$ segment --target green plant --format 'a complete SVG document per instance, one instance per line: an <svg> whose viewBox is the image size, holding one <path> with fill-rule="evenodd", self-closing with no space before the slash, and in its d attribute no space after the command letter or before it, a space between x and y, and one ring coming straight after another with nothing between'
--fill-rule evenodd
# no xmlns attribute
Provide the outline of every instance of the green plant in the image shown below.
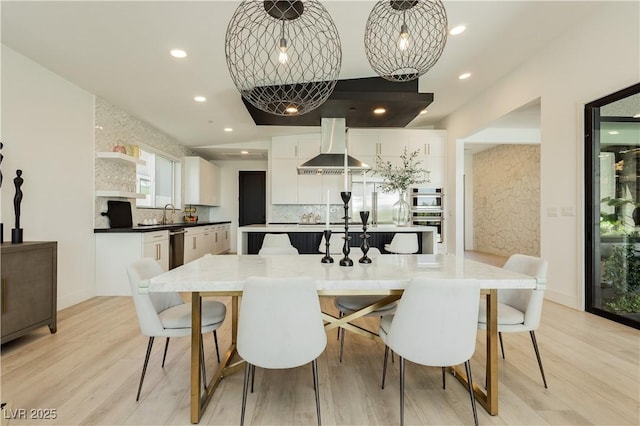
<svg viewBox="0 0 640 426"><path fill-rule="evenodd" d="M601 228L604 233L620 233L625 231L625 217L618 211L627 205L631 205L635 208L640 207L640 203L627 199L606 197L601 199L601 204L615 208L616 212L610 213L600 212L600 220Z"/></svg>
<svg viewBox="0 0 640 426"><path fill-rule="evenodd" d="M419 167L421 161L416 159L420 151L418 150L409 153L405 147L403 154L400 157L402 161L402 166L393 166L390 161L383 161L379 155L376 160L376 168L372 173L381 177L385 180L380 186L384 192L407 191L411 185L419 184L425 182L423 175L424 170Z"/></svg>
<svg viewBox="0 0 640 426"><path fill-rule="evenodd" d="M627 242L615 245L612 249L609 257L604 261L603 270L603 277L606 281L611 283L614 290L617 295L623 295L640 291L640 249L635 247L640 241L640 234L635 232L627 236Z"/></svg>
<svg viewBox="0 0 640 426"><path fill-rule="evenodd" d="M636 313L640 312L640 293L630 293L615 297L613 300L605 303L605 307L609 310L618 313Z"/></svg>

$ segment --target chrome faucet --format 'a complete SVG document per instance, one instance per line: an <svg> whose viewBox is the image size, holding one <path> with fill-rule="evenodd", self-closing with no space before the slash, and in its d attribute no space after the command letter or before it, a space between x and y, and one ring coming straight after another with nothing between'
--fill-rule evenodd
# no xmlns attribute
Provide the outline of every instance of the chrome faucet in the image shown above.
<svg viewBox="0 0 640 426"><path fill-rule="evenodd" d="M163 213L162 223L163 225L168 224L172 224L175 213L175 206L172 204L167 204L164 206ZM172 208L171 219L169 220L168 221L166 216L167 208L167 207L171 207Z"/></svg>

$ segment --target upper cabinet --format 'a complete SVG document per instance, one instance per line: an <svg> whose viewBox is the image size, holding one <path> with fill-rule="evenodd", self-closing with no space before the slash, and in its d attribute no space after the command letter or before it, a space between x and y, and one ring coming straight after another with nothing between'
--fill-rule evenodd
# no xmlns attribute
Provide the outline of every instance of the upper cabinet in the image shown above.
<svg viewBox="0 0 640 426"><path fill-rule="evenodd" d="M220 179L221 175L219 167L199 157L191 156L193 157L184 157L183 161L184 167L184 204L189 204L209 206L220 206Z"/></svg>
<svg viewBox="0 0 640 426"><path fill-rule="evenodd" d="M420 186L444 187L446 175L446 131L442 130L422 129L349 129L348 150L350 155L370 165L375 169L377 156L384 161L388 161L395 166L400 166L402 162L400 157L406 148L408 152L418 151L417 159L421 162L420 167L425 170L425 183Z"/></svg>

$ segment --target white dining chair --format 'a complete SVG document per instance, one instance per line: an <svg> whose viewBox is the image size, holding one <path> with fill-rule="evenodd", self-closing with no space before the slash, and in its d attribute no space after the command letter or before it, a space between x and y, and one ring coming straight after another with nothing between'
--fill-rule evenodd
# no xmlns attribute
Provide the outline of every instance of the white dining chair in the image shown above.
<svg viewBox="0 0 640 426"><path fill-rule="evenodd" d="M127 266L127 272L133 299L142 334L149 337L147 349L136 397L137 402L140 397L141 390L155 337L166 337L166 341L162 361L162 367L164 367L170 338L175 337L191 336L191 302L184 303L178 292L149 293L140 291L140 284L144 281L159 275L164 272L158 262L150 258L144 258ZM226 315L226 307L223 303L216 301L202 301L202 334L213 332L214 341L216 349L217 359L220 363L219 351L216 331L222 324ZM206 371L204 361L204 352L201 344L200 353L203 379L206 387Z"/></svg>
<svg viewBox="0 0 640 426"><path fill-rule="evenodd" d="M385 244L384 248L387 252L399 254L413 254L418 252L419 250L418 238L416 233L396 233L389 244Z"/></svg>
<svg viewBox="0 0 640 426"><path fill-rule="evenodd" d="M548 388L538 347L535 332L540 323L545 290L531 289L505 289L498 291L498 333L503 360L505 358L502 333L529 332L545 388ZM547 261L538 257L520 254L513 254L502 268L534 277L541 283L546 283L548 265ZM486 304L481 302L479 312L478 325L479 329L486 329Z"/></svg>
<svg viewBox="0 0 640 426"><path fill-rule="evenodd" d="M278 255L295 254L299 254L298 250L292 245L288 234L265 234L262 245L258 253L262 255Z"/></svg>
<svg viewBox="0 0 640 426"><path fill-rule="evenodd" d="M319 393L317 367L317 359L325 349L327 341L315 282L310 278L301 277L295 278L276 278L250 277L244 284L238 323L237 340L237 352L245 362L241 417L240 424L244 424L249 379L250 375L252 392L256 366L267 369L281 369L292 368L311 363L316 403L317 422L321 424ZM286 306L290 308L279 308Z"/></svg>
<svg viewBox="0 0 640 426"><path fill-rule="evenodd" d="M334 298L334 305L339 312L339 318L360 310L382 299L382 296L359 295L354 296L338 296ZM386 315L390 315L395 312L397 304L396 302L392 302L373 311L363 316L366 317L382 317ZM342 329L338 327L337 332L337 336L340 340L340 345L339 360L341 363L343 359L344 345L346 330Z"/></svg>
<svg viewBox="0 0 640 426"><path fill-rule="evenodd" d="M404 425L405 359L420 365L442 367L443 389L445 386L445 367L453 366L464 363L468 380L468 385L475 426L478 422L471 370L469 361L475 350L477 331L477 318L480 295L480 286L476 280L464 280L413 278L404 291L394 315L384 316L381 321L379 334L385 344L385 349L382 384L384 386L389 348L400 357L400 424Z"/></svg>
<svg viewBox="0 0 640 426"><path fill-rule="evenodd" d="M342 254L342 251L344 243L344 233L332 233L329 240L330 246L329 251L330 249L330 254ZM318 249L319 252L324 254L326 251L326 246L324 234L323 233Z"/></svg>

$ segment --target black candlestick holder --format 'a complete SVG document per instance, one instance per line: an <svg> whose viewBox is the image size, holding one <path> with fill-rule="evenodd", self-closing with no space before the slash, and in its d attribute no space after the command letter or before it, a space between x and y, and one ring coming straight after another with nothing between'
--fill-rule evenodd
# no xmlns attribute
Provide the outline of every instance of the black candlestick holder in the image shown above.
<svg viewBox="0 0 640 426"><path fill-rule="evenodd" d="M362 251L363 255L359 260L359 263L368 264L372 263L372 259L367 256L367 251L368 253L370 247L368 241L370 237L367 233L367 226L369 215L369 211L360 211L360 215L362 223L363 229L363 234L360 235L362 241L360 247Z"/></svg>
<svg viewBox="0 0 640 426"><path fill-rule="evenodd" d="M325 255L321 260L322 263L334 263L334 259L330 256L330 238L332 233L331 230L327 229L323 231L325 242Z"/></svg>
<svg viewBox="0 0 640 426"><path fill-rule="evenodd" d="M344 226L345 232L343 250L344 257L340 261L340 266L353 266L353 261L348 257L350 252L349 242L350 238L348 228L349 230L349 216L348 212L349 208L349 203L351 196L351 192L341 192L341 197L343 201L344 205Z"/></svg>

